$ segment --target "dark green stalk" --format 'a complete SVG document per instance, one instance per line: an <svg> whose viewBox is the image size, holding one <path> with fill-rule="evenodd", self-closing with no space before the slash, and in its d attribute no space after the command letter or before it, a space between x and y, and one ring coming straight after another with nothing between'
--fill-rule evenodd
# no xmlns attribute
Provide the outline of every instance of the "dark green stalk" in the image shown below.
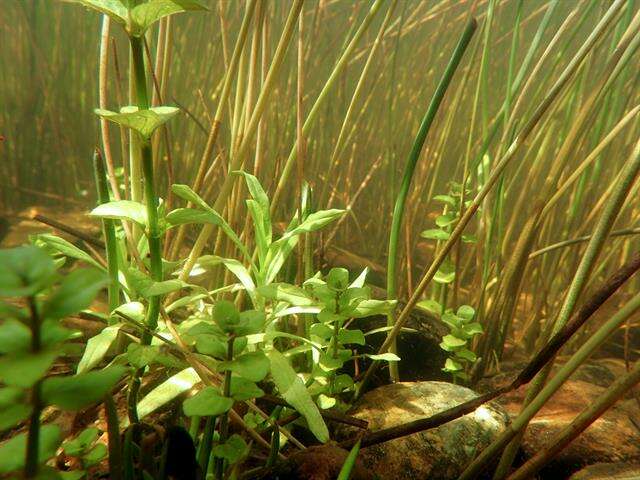
<svg viewBox="0 0 640 480"><path fill-rule="evenodd" d="M387 294L389 299L394 299L397 294L396 278L398 245L407 196L415 170L416 165L429 130L454 74L471 39L477 27L476 19L472 18L468 23L457 45L432 98L414 141L412 148L409 154L402 181L395 203L389 241L387 273ZM392 362L390 369L392 381L399 381L397 366ZM388 317L388 326L393 326L395 322L395 317L391 313ZM388 351L396 352L395 341Z"/></svg>
<svg viewBox="0 0 640 480"><path fill-rule="evenodd" d="M211 453L212 442L215 429L215 425L217 417L208 417L205 422L205 426L201 442L198 451L198 461L202 472L207 472Z"/></svg>
<svg viewBox="0 0 640 480"><path fill-rule="evenodd" d="M114 221L110 219L103 219L102 223L106 249L107 263L107 267L109 279L108 290L108 297L109 313L113 312L119 305L118 255L117 248L117 244ZM110 201L105 169L100 151L96 148L93 158L94 173L98 197L98 203L103 204Z"/></svg>
<svg viewBox="0 0 640 480"><path fill-rule="evenodd" d="M155 191L152 148L149 139L141 139L141 151L147 221L147 236L149 251L150 270L152 279L157 282L162 281L163 277L161 239L158 223L158 199ZM143 39L131 36L130 41L132 56L132 63L136 86L137 105L140 110L145 110L149 108L149 102L145 71ZM130 385L128 404L130 421L134 423L138 421L136 406L141 377L145 369L137 369ZM152 331L156 328L160 308L161 296L155 296L150 298L145 321L148 328ZM141 343L148 346L151 342L151 335L148 331L142 334Z"/></svg>
<svg viewBox="0 0 640 480"><path fill-rule="evenodd" d="M219 436L219 443L222 444L226 442L229 432L229 416L227 411L226 413L222 414L220 419ZM216 458L215 464L214 477L218 480L222 480L224 474L225 458ZM223 385L223 397L231 397L231 370L226 370ZM233 361L233 354L234 336L230 336L227 343L227 361Z"/></svg>
<svg viewBox="0 0 640 480"><path fill-rule="evenodd" d="M41 381L38 381L34 386L31 393L31 400L32 412L30 416L27 441L25 467L25 478L36 478L39 470L39 452L38 452L40 432L40 417L42 409L41 392ZM36 355L41 349L41 320L37 308L34 297L29 297L31 341L31 352Z"/></svg>
<svg viewBox="0 0 640 480"><path fill-rule="evenodd" d="M109 458L109 477L114 480L121 480L123 471L123 462L120 437L118 413L115 403L111 394L107 394L104 399L104 404L109 442L108 446Z"/></svg>

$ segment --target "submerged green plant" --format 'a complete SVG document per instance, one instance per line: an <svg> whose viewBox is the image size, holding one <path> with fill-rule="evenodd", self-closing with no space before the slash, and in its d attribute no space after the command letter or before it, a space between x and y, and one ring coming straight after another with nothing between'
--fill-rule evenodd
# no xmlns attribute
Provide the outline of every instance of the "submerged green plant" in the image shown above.
<svg viewBox="0 0 640 480"><path fill-rule="evenodd" d="M115 366L84 374L61 376L48 373L64 346L77 333L61 325L61 320L88 307L99 290L107 284L103 273L93 269L78 269L66 276L61 275L54 260L42 250L33 245L0 251L0 296L15 301L21 299L26 306L20 307L11 302L0 302L0 310L4 321L0 327L0 381L4 384L1 393L1 428L5 430L27 421L29 431L17 435L0 446L0 475L22 470L25 478L38 478L51 470L43 464L54 455L61 442L59 426L41 424L41 415L44 408L51 405L61 409L75 411L102 400L124 374L124 368Z"/></svg>

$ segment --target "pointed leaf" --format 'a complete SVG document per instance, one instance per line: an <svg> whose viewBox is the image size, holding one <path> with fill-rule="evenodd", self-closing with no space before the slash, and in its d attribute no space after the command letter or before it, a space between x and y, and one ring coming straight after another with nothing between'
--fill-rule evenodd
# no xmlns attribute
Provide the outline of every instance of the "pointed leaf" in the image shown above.
<svg viewBox="0 0 640 480"><path fill-rule="evenodd" d="M145 139L149 139L154 131L173 117L178 114L180 110L175 107L164 106L152 107L146 110L140 110L135 106L128 106L122 108L119 113L102 109L95 109L94 112L100 117L136 131Z"/></svg>
<svg viewBox="0 0 640 480"><path fill-rule="evenodd" d="M57 377L53 377L45 379L42 384L42 395L43 401L47 404L54 405L65 410L77 411L93 403L100 401L115 385L125 372L125 367L115 366L103 370L90 372L73 376Z"/></svg>
<svg viewBox="0 0 640 480"><path fill-rule="evenodd" d="M188 11L201 10L207 10L207 7L197 0L149 0L134 7L131 11L131 33L136 36L142 36L149 27L162 18L171 15Z"/></svg>
<svg viewBox="0 0 640 480"><path fill-rule="evenodd" d="M193 368L187 368L174 375L155 388L150 392L138 403L137 407L139 418L143 418L174 399L181 394L190 389L195 385L200 382L200 378Z"/></svg>
<svg viewBox="0 0 640 480"><path fill-rule="evenodd" d="M103 218L125 220L132 221L145 228L148 222L146 208L143 204L127 200L121 200L119 201L108 202L100 205L91 211L89 215L94 217Z"/></svg>
<svg viewBox="0 0 640 480"><path fill-rule="evenodd" d="M222 396L216 387L207 386L190 398L184 401L183 405L183 409L186 416L217 416L229 411L232 407L235 400Z"/></svg>

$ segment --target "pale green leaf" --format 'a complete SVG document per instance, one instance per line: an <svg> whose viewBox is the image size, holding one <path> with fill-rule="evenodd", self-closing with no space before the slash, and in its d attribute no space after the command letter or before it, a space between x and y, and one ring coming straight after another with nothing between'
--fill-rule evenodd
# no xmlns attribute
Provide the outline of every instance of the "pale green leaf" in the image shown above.
<svg viewBox="0 0 640 480"><path fill-rule="evenodd" d="M164 106L152 107L150 109L142 110L135 106L126 106L121 109L119 113L102 109L98 109L94 110L96 114L102 118L131 129L137 132L145 139L149 139L155 130L179 113L179 109L175 107Z"/></svg>
<svg viewBox="0 0 640 480"><path fill-rule="evenodd" d="M147 217L146 206L140 203L127 200L121 200L119 201L108 202L100 205L91 211L89 215L100 218L127 220L132 221L145 228L148 222Z"/></svg>

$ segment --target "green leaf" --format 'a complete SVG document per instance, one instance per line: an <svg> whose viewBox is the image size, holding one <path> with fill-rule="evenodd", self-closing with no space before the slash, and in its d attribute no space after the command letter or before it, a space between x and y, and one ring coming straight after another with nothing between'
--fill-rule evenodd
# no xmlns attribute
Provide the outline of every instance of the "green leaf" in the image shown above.
<svg viewBox="0 0 640 480"><path fill-rule="evenodd" d="M193 368L187 368L174 375L155 388L150 392L137 404L137 409L140 420L156 410L174 399L181 394L190 389L196 384L200 382L200 378Z"/></svg>
<svg viewBox="0 0 640 480"><path fill-rule="evenodd" d="M450 334L444 336L441 344L442 348L448 351L461 347L466 345L467 341L454 336Z"/></svg>
<svg viewBox="0 0 640 480"><path fill-rule="evenodd" d="M56 252L68 257L83 261L103 271L104 267L88 254L63 238L50 234L39 234L34 237L36 245L44 247L51 251Z"/></svg>
<svg viewBox="0 0 640 480"><path fill-rule="evenodd" d="M258 287L257 293L271 300L284 301L295 306L308 306L313 305L316 303L303 288L286 283L271 283L271 284Z"/></svg>
<svg viewBox="0 0 640 480"><path fill-rule="evenodd" d="M200 262L205 262L211 265L221 263L232 273L236 276L245 289L255 305L255 295L256 287L253 279L247 268L237 260L229 258L226 258L210 255L206 256L200 257Z"/></svg>
<svg viewBox="0 0 640 480"><path fill-rule="evenodd" d="M103 443L96 443L94 447L84 454L82 458L84 466L87 468L97 464L108 457L108 447Z"/></svg>
<svg viewBox="0 0 640 480"><path fill-rule="evenodd" d="M464 369L463 365L456 361L450 358L447 358L445 362L445 367L444 365L443 371L452 372L458 372Z"/></svg>
<svg viewBox="0 0 640 480"><path fill-rule="evenodd" d="M239 312L233 302L224 300L216 302L213 308L212 315L214 321L221 330L227 333L233 333L233 328L239 324L240 318Z"/></svg>
<svg viewBox="0 0 640 480"><path fill-rule="evenodd" d="M255 176L242 170L238 170L231 173L237 174L243 176L246 182L247 187L251 196L258 204L262 210L268 213L270 208L270 204L269 199L260 182Z"/></svg>
<svg viewBox="0 0 640 480"><path fill-rule="evenodd" d="M474 352L471 351L465 348L462 349L458 350L455 352L455 356L458 358L469 361L470 362L474 362L478 359Z"/></svg>
<svg viewBox="0 0 640 480"><path fill-rule="evenodd" d="M338 340L343 344L352 344L365 345L366 343L365 336L361 330L355 330L341 329L338 334Z"/></svg>
<svg viewBox="0 0 640 480"><path fill-rule="evenodd" d="M276 350L272 350L269 354L269 358L271 365L271 374L275 384L283 398L297 410L305 419L311 431L320 442L327 442L329 439L329 433L326 425L315 403L306 388L302 379L298 377L286 358L281 353Z"/></svg>
<svg viewBox="0 0 640 480"><path fill-rule="evenodd" d="M89 372L73 376L46 378L42 384L42 398L45 403L56 406L64 410L76 411L94 403L101 401L106 394L111 390L124 374L126 369L120 366L113 366L102 370Z"/></svg>
<svg viewBox="0 0 640 480"><path fill-rule="evenodd" d="M332 268L329 272L326 277L326 282L329 287L335 290L340 291L344 290L348 287L349 283L349 273L347 269L343 268Z"/></svg>
<svg viewBox="0 0 640 480"><path fill-rule="evenodd" d="M351 316L355 318L362 318L377 315L386 315L393 311L397 302L396 300L378 300L371 299L367 300L364 300L360 302L353 312L351 312Z"/></svg>
<svg viewBox="0 0 640 480"><path fill-rule="evenodd" d="M0 326L0 354L6 354L23 352L25 353L30 350L31 338L31 331L25 324L17 320L11 319L7 319Z"/></svg>
<svg viewBox="0 0 640 480"><path fill-rule="evenodd" d="M477 322L473 322L468 324L464 326L464 330L467 335L473 336L475 335L484 333L483 329L481 324Z"/></svg>
<svg viewBox="0 0 640 480"><path fill-rule="evenodd" d="M100 205L91 211L89 215L94 217L103 218L125 220L132 221L145 228L148 222L146 209L145 205L137 202L126 200L121 200L104 203Z"/></svg>
<svg viewBox="0 0 640 480"><path fill-rule="evenodd" d="M196 337L196 348L198 352L219 359L225 359L227 355L227 346L226 341L224 341L218 336L207 334L201 334ZM241 353L246 348L247 342L246 336L235 339L233 349L235 355Z"/></svg>
<svg viewBox="0 0 640 480"><path fill-rule="evenodd" d="M468 305L463 305L458 308L458 309L456 313L457 315L467 321L469 321L473 319L476 313L474 308Z"/></svg>
<svg viewBox="0 0 640 480"><path fill-rule="evenodd" d="M455 267L452 263L444 262L440 267L434 276L433 280L438 283L443 284L448 284L452 282L455 278Z"/></svg>
<svg viewBox="0 0 640 480"><path fill-rule="evenodd" d="M7 386L15 386L23 388L30 388L40 379L44 376L51 366L58 355L58 352L51 350L44 350L37 353L23 353L11 355L7 355L0 357L0 378Z"/></svg>
<svg viewBox="0 0 640 480"><path fill-rule="evenodd" d="M120 113L102 109L95 109L94 112L100 117L138 132L144 139L149 139L156 128L162 125L178 114L180 110L175 107L164 106L152 107L150 109L142 110L135 106L127 106L120 109Z"/></svg>
<svg viewBox="0 0 640 480"><path fill-rule="evenodd" d="M323 394L320 394L317 399L317 403L320 409L326 410L327 409L334 407L336 404L336 399Z"/></svg>
<svg viewBox="0 0 640 480"><path fill-rule="evenodd" d="M437 316L440 316L442 311L442 307L440 303L434 300L430 299L419 301L416 306L421 309L425 310Z"/></svg>
<svg viewBox="0 0 640 480"><path fill-rule="evenodd" d="M64 453L68 455L78 457L84 454L87 449L92 446L100 434L100 429L93 427L84 430L73 439L65 441L62 446Z"/></svg>
<svg viewBox="0 0 640 480"><path fill-rule="evenodd" d="M231 464L235 464L248 454L249 448L243 439L237 434L233 434L225 443L215 446L212 450L212 454L216 457L225 459Z"/></svg>
<svg viewBox="0 0 640 480"><path fill-rule="evenodd" d="M229 370L237 375L253 382L257 382L265 378L269 371L269 360L263 352L251 352L239 356L231 361L221 362L218 366L219 371L223 372Z"/></svg>
<svg viewBox="0 0 640 480"><path fill-rule="evenodd" d="M77 373L80 374L88 371L92 369L100 363L117 337L119 331L122 326L123 325L119 324L106 327L98 334L88 340L84 353L77 367Z"/></svg>
<svg viewBox="0 0 640 480"><path fill-rule="evenodd" d="M128 10L125 4L120 0L62 0L68 3L76 3L92 9L107 15L116 22L125 25L127 22Z"/></svg>
<svg viewBox="0 0 640 480"><path fill-rule="evenodd" d="M387 353L379 354L367 354L366 356L371 359L377 361L387 361L389 362L394 361L398 361L402 360L395 354L388 352Z"/></svg>
<svg viewBox="0 0 640 480"><path fill-rule="evenodd" d="M264 391L253 382L240 377L233 376L231 382L231 395L235 401L244 401L256 398L260 398L264 395Z"/></svg>
<svg viewBox="0 0 640 480"><path fill-rule="evenodd" d="M218 388L207 386L190 398L183 402L183 409L186 416L218 416L230 410L233 406L234 400L220 395Z"/></svg>
<svg viewBox="0 0 640 480"><path fill-rule="evenodd" d="M108 279L104 273L95 269L83 269L74 271L65 277L61 284L43 305L42 314L45 318L61 319L78 312L90 306L99 291L108 283Z"/></svg>
<svg viewBox="0 0 640 480"><path fill-rule="evenodd" d="M32 406L25 398L25 390L15 387L6 387L0 389L0 431L5 431L15 426L26 419L30 414L32 410Z"/></svg>
<svg viewBox="0 0 640 480"><path fill-rule="evenodd" d="M461 237L462 242L467 243L477 243L477 236L474 234L463 234Z"/></svg>
<svg viewBox="0 0 640 480"><path fill-rule="evenodd" d="M442 228L451 225L456 222L457 218L457 214L453 213L448 213L446 214L440 215L436 218L435 222L437 226Z"/></svg>
<svg viewBox="0 0 640 480"><path fill-rule="evenodd" d="M23 468L26 456L27 438L27 432L15 436L0 445L0 474L5 474L17 471ZM38 458L41 464L45 462L54 456L61 441L61 436L59 427L52 425L41 425L38 446Z"/></svg>
<svg viewBox="0 0 640 480"><path fill-rule="evenodd" d="M303 220L301 224L285 233L278 241L278 243L290 237L304 233L308 233L319 230L343 215L347 211L339 209L330 209L328 210L322 210L310 214Z"/></svg>
<svg viewBox="0 0 640 480"><path fill-rule="evenodd" d="M145 367L151 363L160 355L160 351L156 346L146 345L142 345L135 343L131 343L127 348L127 353L126 355L127 359L131 365L137 368L141 368Z"/></svg>
<svg viewBox="0 0 640 480"><path fill-rule="evenodd" d="M15 297L32 295L41 290L50 283L56 270L53 260L41 249L34 246L25 246L0 250L0 292L0 296Z"/></svg>
<svg viewBox="0 0 640 480"><path fill-rule="evenodd" d="M448 195L437 195L433 197L433 200L436 201L443 203L449 204L449 205L453 206L457 205L455 200L452 196Z"/></svg>
<svg viewBox="0 0 640 480"><path fill-rule="evenodd" d="M171 15L188 11L203 10L207 10L206 6L196 0L149 0L136 6L131 11L131 34L135 36L142 36L149 27L162 18Z"/></svg>
<svg viewBox="0 0 640 480"><path fill-rule="evenodd" d="M449 233L443 230L439 229L429 229L422 232L420 236L424 238L434 240L445 241L449 239L450 235Z"/></svg>

